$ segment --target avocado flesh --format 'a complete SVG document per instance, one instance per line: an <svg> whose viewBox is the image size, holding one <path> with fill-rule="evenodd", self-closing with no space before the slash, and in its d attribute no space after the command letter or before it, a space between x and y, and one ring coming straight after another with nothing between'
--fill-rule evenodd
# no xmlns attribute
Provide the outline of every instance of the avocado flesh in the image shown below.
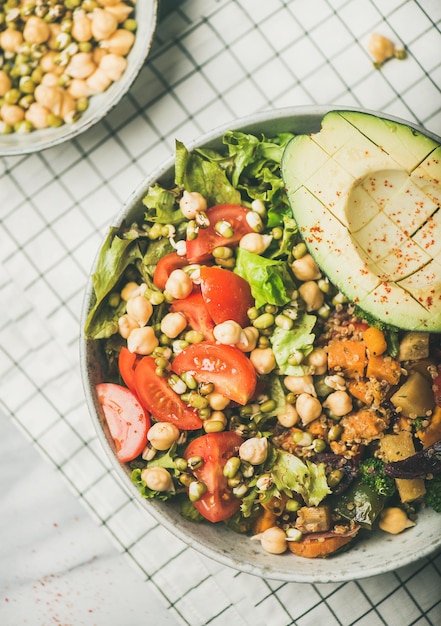
<svg viewBox="0 0 441 626"><path fill-rule="evenodd" d="M441 146L433 140L402 124L359 112L333 111L323 118L321 131L312 135L300 135L292 139L285 150L282 161L282 172L294 218L311 253L328 278L350 299L369 314L388 324L405 329L441 332Z"/></svg>

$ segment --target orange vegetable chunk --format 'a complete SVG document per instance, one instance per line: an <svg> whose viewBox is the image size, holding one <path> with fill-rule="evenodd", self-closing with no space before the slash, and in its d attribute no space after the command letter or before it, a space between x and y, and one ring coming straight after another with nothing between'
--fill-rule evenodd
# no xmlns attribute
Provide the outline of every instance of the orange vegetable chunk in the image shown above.
<svg viewBox="0 0 441 626"><path fill-rule="evenodd" d="M345 375L352 378L363 377L366 364L366 347L364 341L354 340L331 340L328 345L328 369L333 370L340 371Z"/></svg>
<svg viewBox="0 0 441 626"><path fill-rule="evenodd" d="M381 355L385 352L387 348L387 344L384 333L379 329L375 327L370 327L364 331L363 336L363 340L370 355L375 355L373 356Z"/></svg>
<svg viewBox="0 0 441 626"><path fill-rule="evenodd" d="M381 356L375 356L371 355L368 360L367 369L366 374L368 378L374 378L378 380L383 380L392 385L398 384L401 376L401 367L399 362L389 356L379 355Z"/></svg>

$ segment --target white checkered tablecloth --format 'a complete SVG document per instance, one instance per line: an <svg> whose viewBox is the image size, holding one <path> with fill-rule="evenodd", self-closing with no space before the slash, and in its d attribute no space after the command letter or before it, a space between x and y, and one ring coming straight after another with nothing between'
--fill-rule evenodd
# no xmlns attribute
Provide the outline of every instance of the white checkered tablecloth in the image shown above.
<svg viewBox="0 0 441 626"><path fill-rule="evenodd" d="M129 94L106 119L71 142L37 154L0 159L0 406L49 462L55 466L91 514L139 570L147 584L157 588L169 610L184 624L316 625L441 625L441 562L439 554L389 574L342 584L299 584L268 581L233 571L194 553L138 508L117 481L96 438L84 399L80 377L78 346L81 303L90 267L110 220L140 181L173 153L175 137L187 143L215 126L256 111L294 105L333 104L371 108L424 125L429 130L441 135L441 0L188 0L167 3L170 12L159 21L152 53ZM374 30L407 47L406 61L392 60L376 71L367 52L367 39Z"/></svg>

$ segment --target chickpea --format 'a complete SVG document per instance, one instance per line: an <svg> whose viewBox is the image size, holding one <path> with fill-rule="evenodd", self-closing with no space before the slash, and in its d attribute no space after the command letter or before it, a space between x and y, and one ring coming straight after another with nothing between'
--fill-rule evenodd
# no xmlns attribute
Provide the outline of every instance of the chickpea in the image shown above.
<svg viewBox="0 0 441 626"><path fill-rule="evenodd" d="M0 47L6 52L16 53L19 49L23 42L23 36L21 32L12 28L8 28L0 33Z"/></svg>
<svg viewBox="0 0 441 626"><path fill-rule="evenodd" d="M188 274L181 269L174 269L171 273L166 283L165 287L165 291L169 293L173 298L178 299L182 299L188 296L191 292L193 288L193 284Z"/></svg>
<svg viewBox="0 0 441 626"><path fill-rule="evenodd" d="M61 25L58 23L51 23L49 24L50 32L50 37L47 43L49 48L52 50L56 51L57 49L57 38L62 32Z"/></svg>
<svg viewBox="0 0 441 626"><path fill-rule="evenodd" d="M278 414L277 417L278 422L285 428L290 428L296 424L299 419L299 415L295 407L291 404L286 404L283 412Z"/></svg>
<svg viewBox="0 0 441 626"><path fill-rule="evenodd" d="M372 56L375 62L379 64L383 64L387 60L395 56L396 51L394 43L389 39L382 35L373 32L368 43L368 50Z"/></svg>
<svg viewBox="0 0 441 626"><path fill-rule="evenodd" d="M0 70L0 96L3 96L11 89L12 83L8 75L4 70Z"/></svg>
<svg viewBox="0 0 441 626"><path fill-rule="evenodd" d="M328 359L326 350L322 348L314 348L310 354L306 357L306 363L311 366L313 370L313 374L318 375L324 374L327 370Z"/></svg>
<svg viewBox="0 0 441 626"><path fill-rule="evenodd" d="M260 540L263 549L267 552L274 554L281 554L285 552L287 548L287 539L285 531L279 527L275 526L267 529L262 533L253 537Z"/></svg>
<svg viewBox="0 0 441 626"><path fill-rule="evenodd" d="M297 398L295 407L301 420L303 425L306 425L318 418L322 412L322 407L320 402L317 398L310 395L306 393L301 393Z"/></svg>
<svg viewBox="0 0 441 626"><path fill-rule="evenodd" d="M112 53L110 53L104 56L103 56L99 64L100 69L113 81L119 80L124 72L127 66L127 59L123 56Z"/></svg>
<svg viewBox="0 0 441 626"><path fill-rule="evenodd" d="M306 305L307 312L315 311L321 308L323 304L324 300L324 295L316 282L312 280L308 280L302 284L299 288L299 292Z"/></svg>
<svg viewBox="0 0 441 626"><path fill-rule="evenodd" d="M129 52L132 47L135 40L135 36L133 32L123 29L118 29L109 37L101 41L101 47L109 53L117 54L122 56L126 56Z"/></svg>
<svg viewBox="0 0 441 626"><path fill-rule="evenodd" d="M59 113L60 116L64 121L69 122L73 121L73 117L76 112L76 106L74 98L65 90L61 89L62 96L60 112Z"/></svg>
<svg viewBox="0 0 441 626"><path fill-rule="evenodd" d="M119 23L123 23L129 16L132 12L132 7L128 5L123 2L116 2L116 3L106 7L106 11L107 11L114 15Z"/></svg>
<svg viewBox="0 0 441 626"><path fill-rule="evenodd" d="M98 66L97 68L91 75L87 77L86 82L89 89L95 94L103 93L111 85L112 81L103 70Z"/></svg>
<svg viewBox="0 0 441 626"><path fill-rule="evenodd" d="M239 342L234 345L243 352L250 352L256 348L257 343L259 336L259 332L257 328L251 326L243 329L242 331L241 338Z"/></svg>
<svg viewBox="0 0 441 626"><path fill-rule="evenodd" d="M132 281L127 283L123 288L120 294L122 299L127 302L129 299L138 295L142 295L145 293L146 287L145 283L138 285L138 283Z"/></svg>
<svg viewBox="0 0 441 626"><path fill-rule="evenodd" d="M274 370L276 366L275 356L271 348L257 348L250 352L250 360L257 372L262 375L267 374Z"/></svg>
<svg viewBox="0 0 441 626"><path fill-rule="evenodd" d="M164 491L173 491L174 489L173 481L170 474L166 469L162 467L157 466L155 467L148 467L141 471L141 478L145 483L150 490L163 492Z"/></svg>
<svg viewBox="0 0 441 626"><path fill-rule="evenodd" d="M152 315L153 311L153 307L149 300L145 296L141 295L138 295L131 298L127 301L127 305L126 309L127 313L131 318L136 320L140 326L145 326L150 319Z"/></svg>
<svg viewBox="0 0 441 626"><path fill-rule="evenodd" d="M50 50L43 55L40 60L40 64L42 69L45 73L51 73L58 74L63 71L61 67L55 63L55 59L57 54L54 50Z"/></svg>
<svg viewBox="0 0 441 626"><path fill-rule="evenodd" d="M155 334L154 329L150 326L145 326L141 328L136 328L131 331L127 339L127 346L130 352L143 355L148 355L152 353L159 344L159 342Z"/></svg>
<svg viewBox="0 0 441 626"><path fill-rule="evenodd" d="M165 334L168 337L173 339L177 337L187 326L187 321L186 316L179 312L170 312L164 316L161 322L161 332Z"/></svg>
<svg viewBox="0 0 441 626"><path fill-rule="evenodd" d="M303 281L316 280L321 277L321 271L311 254L308 253L300 258L295 260L292 264L292 269L294 274L297 279Z"/></svg>
<svg viewBox="0 0 441 626"><path fill-rule="evenodd" d="M55 73L51 72L46 72L42 77L40 85L41 84L50 87L58 87L58 78L59 78Z"/></svg>
<svg viewBox="0 0 441 626"><path fill-rule="evenodd" d="M406 529L415 525L406 515L405 511L398 507L387 507L380 514L379 526L382 530L391 534L398 534Z"/></svg>
<svg viewBox="0 0 441 626"><path fill-rule="evenodd" d="M85 42L89 41L92 37L92 29L91 20L87 16L84 11L79 11L73 13L73 21L71 29L71 34L74 39L79 42Z"/></svg>
<svg viewBox="0 0 441 626"><path fill-rule="evenodd" d="M34 128L39 129L48 128L48 118L50 111L45 107L37 102L33 102L25 113L25 119L30 122Z"/></svg>
<svg viewBox="0 0 441 626"><path fill-rule="evenodd" d="M209 402L209 406L215 411L221 411L225 409L228 405L230 401L230 399L218 392L213 392L208 394L207 398Z"/></svg>
<svg viewBox="0 0 441 626"><path fill-rule="evenodd" d="M65 74L74 78L84 79L91 75L96 69L96 66L92 59L92 54L89 52L78 52L72 56L65 70Z"/></svg>
<svg viewBox="0 0 441 626"><path fill-rule="evenodd" d="M253 253L257 254L261 254L268 248L271 243L272 239L272 235L264 235L257 233L246 233L241 239L239 243L239 247Z"/></svg>
<svg viewBox="0 0 441 626"><path fill-rule="evenodd" d="M118 22L115 16L113 15L105 9L95 9L92 16L91 24L92 36L98 41L106 40L115 32L118 26Z"/></svg>
<svg viewBox="0 0 441 626"><path fill-rule="evenodd" d="M242 461L246 461L253 465L259 465L266 460L268 453L268 440L264 437L252 437L243 442L239 448L239 456Z"/></svg>
<svg viewBox="0 0 441 626"><path fill-rule="evenodd" d="M76 100L83 98L87 98L93 95L93 91L89 88L85 80L81 79L72 79L68 86L67 90L70 95Z"/></svg>
<svg viewBox="0 0 441 626"><path fill-rule="evenodd" d="M56 115L59 115L61 111L63 93L62 89L55 86L50 86L41 84L36 87L34 94L36 101L47 108Z"/></svg>
<svg viewBox="0 0 441 626"><path fill-rule="evenodd" d="M288 390L297 395L302 393L306 393L310 395L315 396L316 394L312 375L295 376L289 375L284 377L284 383Z"/></svg>
<svg viewBox="0 0 441 626"><path fill-rule="evenodd" d="M338 417L345 415L351 411L353 407L351 397L346 391L338 390L329 395L323 403L323 407L329 409L331 413Z"/></svg>
<svg viewBox="0 0 441 626"><path fill-rule="evenodd" d="M1 117L6 124L13 126L20 122L24 119L24 111L19 105L13 105L5 104L0 108L0 113Z"/></svg>
<svg viewBox="0 0 441 626"><path fill-rule="evenodd" d="M185 217L190 220L194 219L197 213L203 211L207 211L207 203L204 197L198 192L189 192L185 190L184 191L179 203L180 208Z"/></svg>
<svg viewBox="0 0 441 626"><path fill-rule="evenodd" d="M94 61L96 65L99 65L103 57L107 55L108 53L102 46L100 47L94 48L92 52L93 57L93 61Z"/></svg>
<svg viewBox="0 0 441 626"><path fill-rule="evenodd" d="M152 425L148 431L147 437L153 447L158 451L168 450L174 442L176 442L180 435L180 431L175 424L167 422L157 422Z"/></svg>
<svg viewBox="0 0 441 626"><path fill-rule="evenodd" d="M136 320L132 319L129 315L125 314L118 319L118 331L121 336L126 339L128 338L132 330L140 327Z"/></svg>
<svg viewBox="0 0 441 626"><path fill-rule="evenodd" d="M51 30L47 22L41 18L36 16L30 16L27 20L24 27L23 32L23 36L24 40L30 43L35 44L41 44L47 41L51 34Z"/></svg>
<svg viewBox="0 0 441 626"><path fill-rule="evenodd" d="M220 343L226 345L235 345L241 340L242 336L242 329L240 325L233 320L227 320L215 326L213 330L213 334L216 340Z"/></svg>

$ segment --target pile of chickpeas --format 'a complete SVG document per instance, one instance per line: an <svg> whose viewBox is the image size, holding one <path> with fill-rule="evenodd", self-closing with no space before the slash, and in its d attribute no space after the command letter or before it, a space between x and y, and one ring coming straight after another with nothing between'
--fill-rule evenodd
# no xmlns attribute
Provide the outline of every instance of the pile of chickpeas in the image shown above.
<svg viewBox="0 0 441 626"><path fill-rule="evenodd" d="M25 133L33 130L59 126L76 121L88 107L90 97L103 92L114 82L120 79L127 66L127 56L134 43L137 24L133 16L134 6L130 0L63 0L0 0L0 134Z"/></svg>

